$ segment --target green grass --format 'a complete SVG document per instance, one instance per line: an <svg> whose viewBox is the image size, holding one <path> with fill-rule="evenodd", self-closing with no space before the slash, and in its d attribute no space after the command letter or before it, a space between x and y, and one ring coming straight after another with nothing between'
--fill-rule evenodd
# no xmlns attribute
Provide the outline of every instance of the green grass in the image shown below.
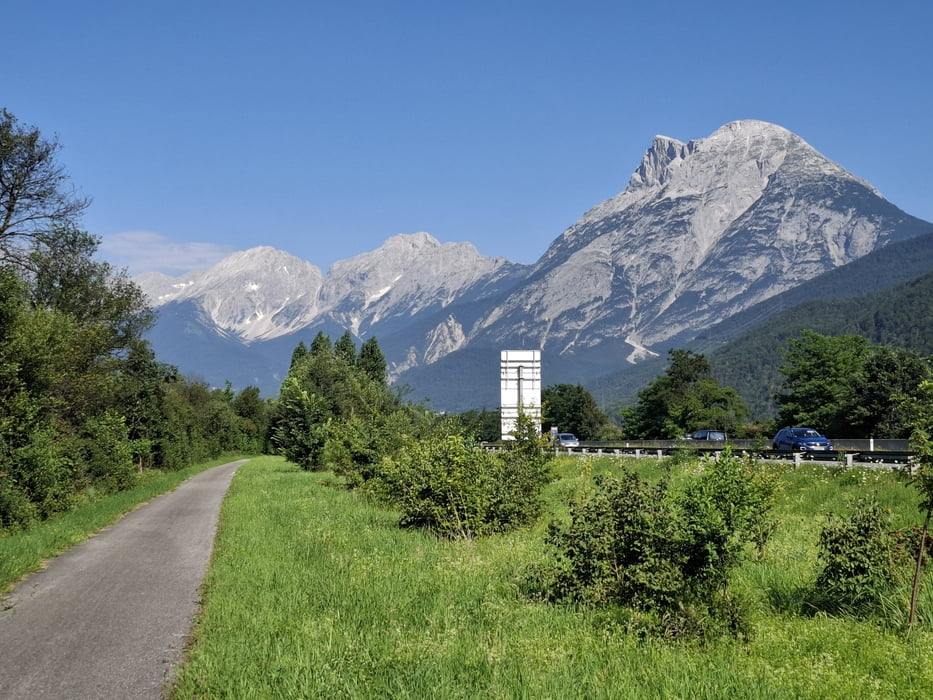
<svg viewBox="0 0 933 700"><path fill-rule="evenodd" d="M899 630L876 622L801 613L794 604L815 571L815 543L826 509L842 509L856 494L874 492L906 523L919 520L912 492L886 473L847 474L811 467L783 472L776 509L781 522L762 559L748 563L734 581L734 591L748 600L754 634L746 644L727 639L707 645L636 640L615 627L605 615L524 600L517 587L523 568L541 558L546 518L531 530L472 541L440 541L425 533L398 530L397 515L372 505L357 493L345 491L332 475L303 472L279 458L255 458L237 472L223 507L214 560L205 585L203 609L186 663L179 669L175 698L766 698L933 697L933 669L927 659L933 633L925 621L907 641ZM617 468L612 460L562 460L561 479L547 488L551 516L566 512L562 503L585 483L588 474ZM927 578L923 605L933 610Z"/></svg>
<svg viewBox="0 0 933 700"><path fill-rule="evenodd" d="M177 471L163 471L155 470L144 472L132 489L109 495L88 499L78 508L35 525L27 530L0 534L0 594L6 592L14 583L25 575L41 568L44 561L79 543L145 502L176 487L183 481L203 470L238 459L235 455L223 458Z"/></svg>

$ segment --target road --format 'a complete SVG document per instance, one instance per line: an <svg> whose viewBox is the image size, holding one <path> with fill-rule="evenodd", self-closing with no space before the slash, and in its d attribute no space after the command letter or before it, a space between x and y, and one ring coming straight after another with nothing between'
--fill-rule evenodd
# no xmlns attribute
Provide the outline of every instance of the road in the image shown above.
<svg viewBox="0 0 933 700"><path fill-rule="evenodd" d="M91 538L50 561L45 569L23 580L0 604L0 699L9 700L48 698L77 699L160 698L175 665L181 660L199 602L199 589L211 556L221 503L235 471L245 460L208 469L129 514Z"/></svg>

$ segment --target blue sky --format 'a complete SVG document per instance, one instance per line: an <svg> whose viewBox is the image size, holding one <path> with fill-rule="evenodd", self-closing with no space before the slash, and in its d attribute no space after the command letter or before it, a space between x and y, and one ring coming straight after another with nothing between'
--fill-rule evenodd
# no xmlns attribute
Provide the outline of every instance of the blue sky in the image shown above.
<svg viewBox="0 0 933 700"><path fill-rule="evenodd" d="M331 263L376 249L393 234L426 231L441 241L471 241L482 254L530 264L587 209L623 190L655 134L698 140L734 119L765 119L791 130L912 215L933 221L933 3L923 0L859 3L816 0L775 3L720 2L516 1L453 3L412 1L222 0L89 0L0 0L5 66L0 83L0 106L62 143L59 158L82 193L93 199L82 226L103 239L102 255L133 273L158 270L173 274L210 265L231 251L271 244L327 270Z"/></svg>

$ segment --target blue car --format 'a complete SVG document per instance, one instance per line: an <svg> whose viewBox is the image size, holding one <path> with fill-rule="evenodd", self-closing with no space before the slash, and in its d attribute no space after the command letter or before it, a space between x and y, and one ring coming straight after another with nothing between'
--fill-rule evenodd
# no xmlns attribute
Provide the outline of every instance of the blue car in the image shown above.
<svg viewBox="0 0 933 700"><path fill-rule="evenodd" d="M819 451L833 451L833 444L815 429L806 427L785 427L779 431L772 441L772 448L776 450L808 452Z"/></svg>

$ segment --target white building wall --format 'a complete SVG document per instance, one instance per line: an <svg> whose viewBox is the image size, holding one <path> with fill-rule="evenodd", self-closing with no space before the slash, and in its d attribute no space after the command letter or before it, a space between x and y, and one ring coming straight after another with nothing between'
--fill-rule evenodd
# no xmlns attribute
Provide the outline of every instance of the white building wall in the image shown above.
<svg viewBox="0 0 933 700"><path fill-rule="evenodd" d="M526 414L537 418L540 431L541 407L541 350L502 350L500 359L501 417L501 439L514 439L513 433L516 429L520 410Z"/></svg>

